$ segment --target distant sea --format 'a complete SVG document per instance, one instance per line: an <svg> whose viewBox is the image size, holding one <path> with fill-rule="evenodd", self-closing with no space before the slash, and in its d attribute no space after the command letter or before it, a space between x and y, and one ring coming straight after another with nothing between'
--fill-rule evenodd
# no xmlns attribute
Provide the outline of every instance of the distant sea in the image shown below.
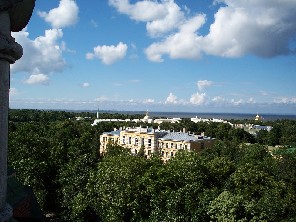
<svg viewBox="0 0 296 222"><path fill-rule="evenodd" d="M242 120L249 119L247 120L255 119L256 114L234 113L205 113L183 112L152 112L152 111L147 114L151 117L173 118L191 118L195 117L200 118L205 118L209 119L214 118L218 119L231 120ZM273 114L272 114L259 114L263 119L263 121L272 121L280 119L285 119L296 120L296 115ZM108 113L133 114L144 114L147 112L143 111L106 111L102 110L99 112L103 113L107 112Z"/></svg>

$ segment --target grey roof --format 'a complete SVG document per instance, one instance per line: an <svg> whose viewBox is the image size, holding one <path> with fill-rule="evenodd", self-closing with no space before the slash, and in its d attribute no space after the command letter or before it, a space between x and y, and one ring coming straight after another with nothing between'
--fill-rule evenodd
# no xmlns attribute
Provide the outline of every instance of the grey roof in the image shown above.
<svg viewBox="0 0 296 222"><path fill-rule="evenodd" d="M271 130L272 128L272 126L264 126L258 125L254 125L253 127L254 129L263 130Z"/></svg>
<svg viewBox="0 0 296 222"><path fill-rule="evenodd" d="M114 135L118 135L119 137L121 130L115 130L117 131L105 132L102 134Z"/></svg>
<svg viewBox="0 0 296 222"><path fill-rule="evenodd" d="M166 140L181 141L198 141L199 139L193 135L189 135L188 133L178 132L173 132L169 133L162 138L162 140Z"/></svg>

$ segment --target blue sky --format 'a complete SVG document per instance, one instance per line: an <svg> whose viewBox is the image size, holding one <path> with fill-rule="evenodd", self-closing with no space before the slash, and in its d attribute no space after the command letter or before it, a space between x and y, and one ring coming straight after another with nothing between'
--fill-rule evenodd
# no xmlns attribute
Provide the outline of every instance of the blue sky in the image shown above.
<svg viewBox="0 0 296 222"><path fill-rule="evenodd" d="M10 98L10 108L96 110L98 106L103 110L211 112L296 114L296 0L266 0L256 1L234 0L196 1L174 0L75 0L61 0L41 1L37 0L33 15L27 27L21 32L12 34L24 49L24 56L12 66Z"/></svg>

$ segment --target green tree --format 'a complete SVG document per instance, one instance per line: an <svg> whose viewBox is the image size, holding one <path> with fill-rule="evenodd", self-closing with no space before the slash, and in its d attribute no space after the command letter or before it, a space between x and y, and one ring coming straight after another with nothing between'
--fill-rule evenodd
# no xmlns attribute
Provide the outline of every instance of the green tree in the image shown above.
<svg viewBox="0 0 296 222"><path fill-rule="evenodd" d="M106 156L98 165L97 169L91 173L87 186L87 190L88 194L87 197L89 205L103 221L140 221L145 219L147 209L146 206L149 202L144 203L145 197L138 183L150 165L148 160L136 156L119 154L118 155Z"/></svg>

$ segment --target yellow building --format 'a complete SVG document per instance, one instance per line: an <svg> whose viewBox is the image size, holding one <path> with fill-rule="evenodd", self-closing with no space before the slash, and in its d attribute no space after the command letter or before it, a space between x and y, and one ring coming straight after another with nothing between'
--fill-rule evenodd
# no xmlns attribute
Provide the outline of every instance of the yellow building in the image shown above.
<svg viewBox="0 0 296 222"><path fill-rule="evenodd" d="M100 136L100 154L104 154L106 151L106 149L109 142L114 143L119 144L120 132L120 130L114 129L114 131L109 132L105 132L101 135Z"/></svg>
<svg viewBox="0 0 296 222"><path fill-rule="evenodd" d="M100 153L102 154L106 152L106 148L109 141L114 142L123 147L130 149L132 154L137 154L143 146L145 155L148 157L158 149L158 139L162 137L167 134L167 131L157 129L137 127L135 128L127 128L123 130L115 130L111 132L107 132L103 133L100 137Z"/></svg>
<svg viewBox="0 0 296 222"><path fill-rule="evenodd" d="M202 135L194 135L183 132L170 132L158 129L146 128L138 127L136 128L129 128L122 130L115 130L111 132L107 132L103 133L100 137L100 153L103 154L106 152L107 145L111 142L116 143L122 147L130 149L132 154L137 154L143 146L144 150L144 154L149 158L154 153L158 150L162 156L162 160L166 161L175 156L175 155L178 150L184 150L193 151L197 152L205 148L211 147L213 144L213 139L206 137Z"/></svg>
<svg viewBox="0 0 296 222"><path fill-rule="evenodd" d="M184 150L193 151L197 152L205 148L208 148L212 146L214 140L208 137L205 137L201 135L195 135L182 132L171 132L164 136L163 138L159 139L159 148L161 152L162 160L166 161L175 156L177 151L180 150Z"/></svg>

